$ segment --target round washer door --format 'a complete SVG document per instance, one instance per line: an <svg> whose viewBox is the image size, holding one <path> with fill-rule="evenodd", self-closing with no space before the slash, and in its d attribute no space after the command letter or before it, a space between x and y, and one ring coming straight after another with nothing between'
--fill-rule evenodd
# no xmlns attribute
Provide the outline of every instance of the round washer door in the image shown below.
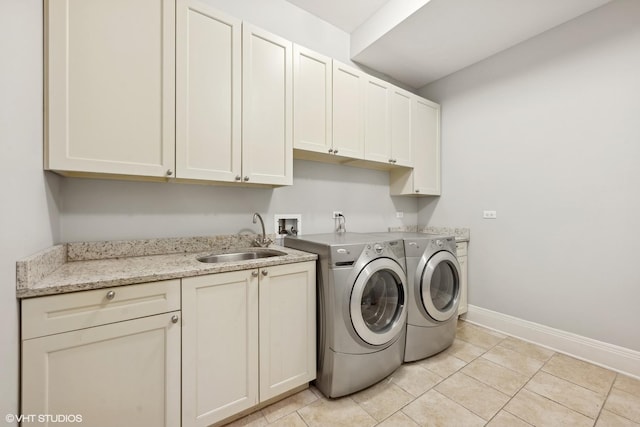
<svg viewBox="0 0 640 427"><path fill-rule="evenodd" d="M428 260L422 274L421 283L421 299L427 314L435 320L440 321L445 321L449 319L457 313L460 288L460 267L456 258L451 252L445 251L439 251Z"/></svg>
<svg viewBox="0 0 640 427"><path fill-rule="evenodd" d="M367 264L362 270L358 276L352 290L349 310L352 323L357 334L365 342L372 345L383 345L388 343L398 336L404 326L407 314L405 301L407 293L406 276L402 268L390 258L378 258Z"/></svg>

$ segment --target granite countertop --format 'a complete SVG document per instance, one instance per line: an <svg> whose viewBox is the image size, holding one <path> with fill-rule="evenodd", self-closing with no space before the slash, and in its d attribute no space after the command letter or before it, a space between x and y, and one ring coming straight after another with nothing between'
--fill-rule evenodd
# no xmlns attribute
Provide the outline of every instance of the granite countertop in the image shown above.
<svg viewBox="0 0 640 427"><path fill-rule="evenodd" d="M456 242L469 242L470 238L470 229L465 227L451 227L418 225L418 226L389 227L389 231L394 232L414 232L429 234L448 235L455 236Z"/></svg>
<svg viewBox="0 0 640 427"><path fill-rule="evenodd" d="M317 255L275 245L268 247L285 253L286 255L250 260L215 263L201 263L196 258L213 253L228 253L252 246L252 240L254 236L233 235L226 236L99 242L68 243L54 246L17 263L17 282L16 297L25 298L149 282L271 266L285 264L317 260Z"/></svg>

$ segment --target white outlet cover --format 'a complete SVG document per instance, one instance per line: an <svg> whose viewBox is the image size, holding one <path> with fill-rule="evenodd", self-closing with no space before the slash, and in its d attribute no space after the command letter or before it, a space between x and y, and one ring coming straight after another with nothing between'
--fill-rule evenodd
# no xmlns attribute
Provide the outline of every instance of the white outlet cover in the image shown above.
<svg viewBox="0 0 640 427"><path fill-rule="evenodd" d="M496 219L497 217L497 211L486 210L484 211L483 212L483 218L486 219Z"/></svg>

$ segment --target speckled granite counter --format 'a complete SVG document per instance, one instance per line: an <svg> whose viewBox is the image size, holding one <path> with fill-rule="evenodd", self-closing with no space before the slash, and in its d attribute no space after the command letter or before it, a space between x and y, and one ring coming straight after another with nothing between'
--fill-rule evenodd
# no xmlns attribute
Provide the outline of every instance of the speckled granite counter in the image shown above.
<svg viewBox="0 0 640 427"><path fill-rule="evenodd" d="M470 239L470 229L462 227L445 227L425 226L419 225L417 226L390 227L388 231L395 232L417 232L429 234L439 234L455 236L457 242L468 242Z"/></svg>
<svg viewBox="0 0 640 427"><path fill-rule="evenodd" d="M317 255L273 245L269 247L283 252L287 255L251 260L208 264L197 261L197 257L214 253L227 253L252 246L253 235L230 235L210 237L175 238L122 241L72 243L57 245L17 262L17 282L16 297L24 298L117 286L249 269L315 260Z"/></svg>

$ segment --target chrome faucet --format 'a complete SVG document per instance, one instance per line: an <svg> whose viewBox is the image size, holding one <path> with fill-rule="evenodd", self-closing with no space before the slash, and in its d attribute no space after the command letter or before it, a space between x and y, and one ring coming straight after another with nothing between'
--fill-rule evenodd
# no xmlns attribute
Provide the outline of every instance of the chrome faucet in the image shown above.
<svg viewBox="0 0 640 427"><path fill-rule="evenodd" d="M273 241L270 239L266 237L265 228L263 220L260 214L256 212L253 216L253 223L256 224L258 219L259 219L261 224L262 230L262 238L258 237L254 239L254 243L256 246L263 247L268 247Z"/></svg>

